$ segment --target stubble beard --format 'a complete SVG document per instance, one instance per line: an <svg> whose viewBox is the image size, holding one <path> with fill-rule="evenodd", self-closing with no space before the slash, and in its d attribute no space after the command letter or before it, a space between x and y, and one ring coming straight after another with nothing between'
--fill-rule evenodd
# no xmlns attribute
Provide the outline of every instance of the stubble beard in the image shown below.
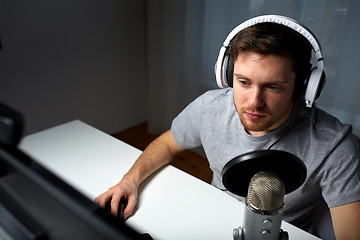
<svg viewBox="0 0 360 240"><path fill-rule="evenodd" d="M274 122L270 120L270 115L267 114L262 111L259 111L255 109L244 109L242 108L240 112L238 112L239 117L242 124L244 128L247 132L251 131L252 132L260 132L269 130L272 126L273 126ZM261 119L249 119L249 118L245 116L245 112L250 112L264 115L265 117Z"/></svg>

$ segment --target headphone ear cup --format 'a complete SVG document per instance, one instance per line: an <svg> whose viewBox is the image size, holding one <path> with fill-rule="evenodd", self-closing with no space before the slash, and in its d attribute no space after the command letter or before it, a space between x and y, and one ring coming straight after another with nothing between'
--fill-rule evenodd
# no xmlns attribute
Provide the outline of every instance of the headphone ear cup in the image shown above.
<svg viewBox="0 0 360 240"><path fill-rule="evenodd" d="M227 79L228 73L228 67L229 63L231 64L231 61L229 61L230 58L228 54L228 50L227 48L223 46L220 50L219 54L218 59L215 65L214 70L218 87L222 88L226 88L229 87ZM231 66L229 67L232 68Z"/></svg>
<svg viewBox="0 0 360 240"><path fill-rule="evenodd" d="M314 74L314 88L316 89L315 94L315 100L317 100L321 93L323 85L324 85L325 79L325 72L323 71L318 68L317 68L311 73Z"/></svg>
<svg viewBox="0 0 360 240"><path fill-rule="evenodd" d="M230 57L229 59L228 57L228 62L226 70L226 81L228 86L232 88L233 86L233 75L234 67L233 62Z"/></svg>
<svg viewBox="0 0 360 240"><path fill-rule="evenodd" d="M324 70L319 70L320 77L320 81L319 81L316 94L315 99L316 101L319 98L321 93L326 81L326 75Z"/></svg>
<svg viewBox="0 0 360 240"><path fill-rule="evenodd" d="M306 88L305 94L305 98L307 105L311 107L312 103L320 96L321 92L326 80L325 73L324 71L316 67L314 67L311 72Z"/></svg>
<svg viewBox="0 0 360 240"><path fill-rule="evenodd" d="M224 58L220 67L221 68L220 70L216 69L216 71L221 71L219 72L220 78L220 84L218 79L217 78L218 86L222 88L232 87L232 79L233 65L229 55L225 53Z"/></svg>

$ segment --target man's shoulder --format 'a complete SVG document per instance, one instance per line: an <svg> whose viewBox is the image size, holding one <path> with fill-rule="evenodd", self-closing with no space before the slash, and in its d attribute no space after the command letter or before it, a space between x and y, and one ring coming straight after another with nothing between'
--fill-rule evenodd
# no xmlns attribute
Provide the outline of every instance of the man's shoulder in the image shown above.
<svg viewBox="0 0 360 240"><path fill-rule="evenodd" d="M235 110L233 100L233 92L232 88L227 88L225 89L219 89L209 90L205 92L198 97L188 105L185 109L184 114L189 114L194 117L194 116L198 116L202 118L212 119L219 116L219 114L222 116L227 116L233 114Z"/></svg>
<svg viewBox="0 0 360 240"><path fill-rule="evenodd" d="M312 110L311 122L310 126L311 139L312 143L318 147L323 146L328 149L337 148L341 149L341 151L344 151L358 148L357 144L353 137L353 131L352 125L341 122L338 118L323 110L318 108Z"/></svg>
<svg viewBox="0 0 360 240"><path fill-rule="evenodd" d="M227 88L223 89L215 89L206 91L206 92L199 96L199 99L206 102L219 101L228 101L230 98L231 102L233 98L233 92L232 88Z"/></svg>
<svg viewBox="0 0 360 240"><path fill-rule="evenodd" d="M320 129L332 132L336 132L335 133L342 129L351 127L350 126L350 125L342 122L336 117L327 112L320 108L316 107L313 117L313 121L316 125L317 128Z"/></svg>

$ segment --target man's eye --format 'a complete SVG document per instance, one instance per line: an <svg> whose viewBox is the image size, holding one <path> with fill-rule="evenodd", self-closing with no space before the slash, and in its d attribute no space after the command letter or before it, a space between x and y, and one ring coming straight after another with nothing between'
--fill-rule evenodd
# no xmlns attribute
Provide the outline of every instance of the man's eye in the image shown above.
<svg viewBox="0 0 360 240"><path fill-rule="evenodd" d="M242 86L246 86L250 84L246 81L241 80L239 81Z"/></svg>
<svg viewBox="0 0 360 240"><path fill-rule="evenodd" d="M279 87L275 85L270 85L269 84L268 89L274 91L279 90Z"/></svg>

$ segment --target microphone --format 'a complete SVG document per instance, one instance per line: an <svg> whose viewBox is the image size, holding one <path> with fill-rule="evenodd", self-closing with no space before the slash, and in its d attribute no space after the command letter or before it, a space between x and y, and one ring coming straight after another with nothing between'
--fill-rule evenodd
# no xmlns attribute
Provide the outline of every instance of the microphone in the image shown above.
<svg viewBox="0 0 360 240"><path fill-rule="evenodd" d="M284 209L284 196L299 188L305 181L307 172L306 167L298 157L291 153L279 150L260 150L249 152L238 156L229 161L224 167L222 171L222 176L223 184L227 190L239 196L246 197L243 226L233 230L233 236L235 240L264 239L276 239L286 240L289 238L288 233L281 230L281 226Z"/></svg>
<svg viewBox="0 0 360 240"><path fill-rule="evenodd" d="M251 179L248 189L244 214L244 222L243 227L235 228L233 232L233 236L235 240L251 240L255 239L284 240L288 239L288 233L281 230L281 226L284 209L284 204L285 186L283 181L276 173L269 171L262 171L255 174Z"/></svg>

